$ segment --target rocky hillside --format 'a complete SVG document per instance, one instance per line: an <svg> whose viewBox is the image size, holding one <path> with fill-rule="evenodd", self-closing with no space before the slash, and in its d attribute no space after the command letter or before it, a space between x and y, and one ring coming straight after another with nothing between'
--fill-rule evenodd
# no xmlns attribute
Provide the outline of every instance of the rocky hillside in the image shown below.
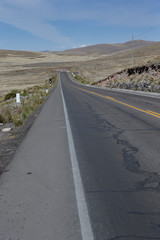
<svg viewBox="0 0 160 240"><path fill-rule="evenodd" d="M160 92L160 63L153 63L155 64L150 64L143 66L139 66L127 69L116 73L104 79L92 84L93 85L101 86L105 87L114 88L119 88L137 90L155 92Z"/></svg>

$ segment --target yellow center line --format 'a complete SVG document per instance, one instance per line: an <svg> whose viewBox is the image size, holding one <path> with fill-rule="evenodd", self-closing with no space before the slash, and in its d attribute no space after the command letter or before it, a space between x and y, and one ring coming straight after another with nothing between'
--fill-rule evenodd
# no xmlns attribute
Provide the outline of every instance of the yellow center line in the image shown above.
<svg viewBox="0 0 160 240"><path fill-rule="evenodd" d="M159 116L160 116L160 113L152 112L154 111L146 110L149 112L153 114L155 114Z"/></svg>
<svg viewBox="0 0 160 240"><path fill-rule="evenodd" d="M103 98L109 99L110 100L121 104L131 108L147 114L155 117L160 118L160 114L155 112L153 112L149 110L144 110L133 106L117 100L111 97L102 95L95 92L89 91L88 90L73 86L75 87L73 88L76 88L85 92L87 92Z"/></svg>

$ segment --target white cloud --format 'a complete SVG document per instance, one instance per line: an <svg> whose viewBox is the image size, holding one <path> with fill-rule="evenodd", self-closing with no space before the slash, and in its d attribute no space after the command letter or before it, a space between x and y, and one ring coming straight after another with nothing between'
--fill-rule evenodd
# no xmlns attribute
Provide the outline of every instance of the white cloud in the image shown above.
<svg viewBox="0 0 160 240"><path fill-rule="evenodd" d="M81 48L86 47L88 46L84 44L79 47Z"/></svg>

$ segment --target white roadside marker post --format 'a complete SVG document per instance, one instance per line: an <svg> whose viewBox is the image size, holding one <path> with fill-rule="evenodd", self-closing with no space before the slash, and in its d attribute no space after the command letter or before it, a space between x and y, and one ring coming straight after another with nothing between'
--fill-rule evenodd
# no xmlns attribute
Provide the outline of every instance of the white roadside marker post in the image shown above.
<svg viewBox="0 0 160 240"><path fill-rule="evenodd" d="M20 93L16 93L16 103L19 104L21 103L20 97Z"/></svg>
<svg viewBox="0 0 160 240"><path fill-rule="evenodd" d="M48 88L46 88L46 94L48 94Z"/></svg>

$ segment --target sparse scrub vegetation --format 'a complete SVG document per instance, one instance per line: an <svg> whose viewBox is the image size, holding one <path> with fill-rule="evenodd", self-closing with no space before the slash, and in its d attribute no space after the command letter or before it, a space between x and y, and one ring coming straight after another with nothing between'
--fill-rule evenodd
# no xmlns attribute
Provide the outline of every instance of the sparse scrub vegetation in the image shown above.
<svg viewBox="0 0 160 240"><path fill-rule="evenodd" d="M9 106L4 106L0 111L0 122L3 123L7 123L12 121L12 117L11 110Z"/></svg>
<svg viewBox="0 0 160 240"><path fill-rule="evenodd" d="M74 78L77 82L79 82L83 84L87 84L91 83L87 80L78 75L75 75Z"/></svg>
<svg viewBox="0 0 160 240"><path fill-rule="evenodd" d="M2 97L0 100L1 100L0 105L0 123L12 123L17 127L23 124L24 120L34 111L42 104L45 98L48 94L46 94L46 88L48 88L53 87L56 83L56 79L54 76L52 79L52 85L51 87L47 79L45 83L45 84L28 88L20 91L17 90L13 90L5 95L4 100ZM15 103L15 97L17 92L19 92L21 96L21 103L22 104L18 105Z"/></svg>
<svg viewBox="0 0 160 240"><path fill-rule="evenodd" d="M16 97L16 93L18 93L18 90L12 90L12 91L8 93L5 95L5 99L4 100L6 101Z"/></svg>

